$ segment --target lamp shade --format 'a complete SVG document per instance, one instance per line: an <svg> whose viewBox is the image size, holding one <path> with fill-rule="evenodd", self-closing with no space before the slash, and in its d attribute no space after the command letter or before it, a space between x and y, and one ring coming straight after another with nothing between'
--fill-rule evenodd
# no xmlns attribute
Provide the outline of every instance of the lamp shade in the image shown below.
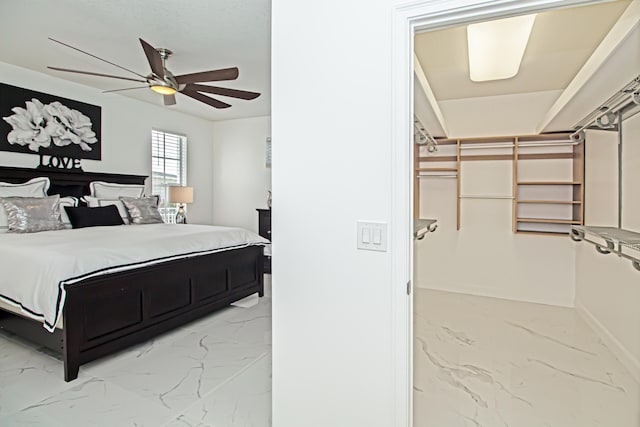
<svg viewBox="0 0 640 427"><path fill-rule="evenodd" d="M193 187L181 186L169 186L169 190L168 195L170 203L193 203Z"/></svg>

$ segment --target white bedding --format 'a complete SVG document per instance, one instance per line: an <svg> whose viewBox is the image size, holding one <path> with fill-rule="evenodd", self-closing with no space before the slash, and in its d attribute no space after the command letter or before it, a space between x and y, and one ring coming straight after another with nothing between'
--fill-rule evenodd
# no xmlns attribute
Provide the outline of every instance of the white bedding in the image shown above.
<svg viewBox="0 0 640 427"><path fill-rule="evenodd" d="M146 225L130 225L49 231L29 234L18 234L8 233L0 235L0 299L20 308L28 316L42 321L47 330L52 331L61 313L64 302L64 284L70 284L93 276L121 271L170 260L254 245L265 245L265 251L269 254L269 241L249 231L237 228L197 225L150 224Z"/></svg>

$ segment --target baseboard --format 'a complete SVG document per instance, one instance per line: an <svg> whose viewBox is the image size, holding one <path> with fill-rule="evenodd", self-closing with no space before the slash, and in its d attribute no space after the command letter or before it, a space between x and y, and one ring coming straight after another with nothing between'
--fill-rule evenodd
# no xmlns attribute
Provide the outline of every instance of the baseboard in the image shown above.
<svg viewBox="0 0 640 427"><path fill-rule="evenodd" d="M559 299L547 298L532 298L522 297L522 295L510 294L500 289L491 289L479 286L469 285L456 285L456 287L432 285L433 284L426 285L423 283L416 282L415 287L418 289L425 289L449 292L463 294L501 299L512 301L549 305L570 308L575 308L571 301L564 302Z"/></svg>
<svg viewBox="0 0 640 427"><path fill-rule="evenodd" d="M629 371L636 381L640 383L640 361L632 355L608 329L583 305L578 301L576 304L576 310L580 315L602 340L613 354L625 367Z"/></svg>

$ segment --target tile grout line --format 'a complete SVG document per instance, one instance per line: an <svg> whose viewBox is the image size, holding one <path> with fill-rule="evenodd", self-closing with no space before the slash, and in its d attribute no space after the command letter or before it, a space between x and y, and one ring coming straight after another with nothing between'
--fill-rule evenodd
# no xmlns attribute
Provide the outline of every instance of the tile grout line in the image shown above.
<svg viewBox="0 0 640 427"><path fill-rule="evenodd" d="M181 412L176 415L172 415L168 421L162 426L166 426L178 417L185 414L192 408L203 401L207 397L216 392L229 383L247 371L252 367L265 358L272 352L270 351L261 354L257 357L250 363L244 367L212 389L200 398L185 408Z"/></svg>

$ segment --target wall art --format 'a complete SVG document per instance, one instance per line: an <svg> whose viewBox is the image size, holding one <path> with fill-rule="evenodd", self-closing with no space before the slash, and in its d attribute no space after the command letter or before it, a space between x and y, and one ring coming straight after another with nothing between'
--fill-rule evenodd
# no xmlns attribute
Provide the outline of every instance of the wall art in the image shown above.
<svg viewBox="0 0 640 427"><path fill-rule="evenodd" d="M101 107L57 96L0 83L0 144L0 151L7 151L33 154L61 158L101 160Z"/></svg>

